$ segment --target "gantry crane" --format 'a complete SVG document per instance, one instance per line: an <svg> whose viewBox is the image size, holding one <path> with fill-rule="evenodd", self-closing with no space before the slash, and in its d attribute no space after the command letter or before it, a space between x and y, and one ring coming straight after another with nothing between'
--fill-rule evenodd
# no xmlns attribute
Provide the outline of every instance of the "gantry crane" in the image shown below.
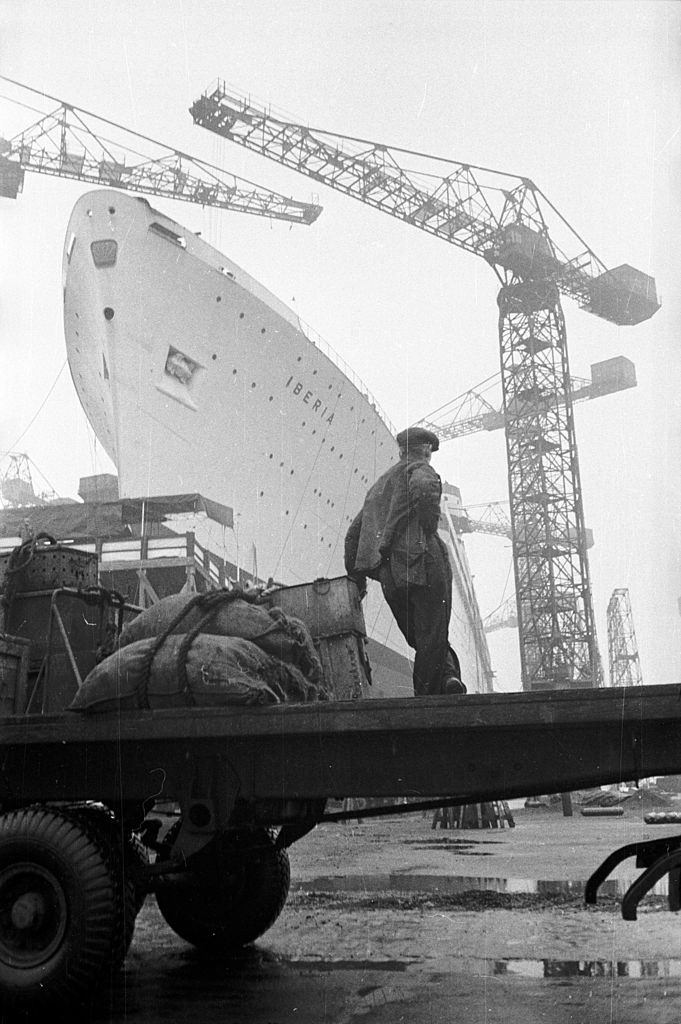
<svg viewBox="0 0 681 1024"><path fill-rule="evenodd" d="M502 286L498 296L501 373L522 675L524 689L595 686L602 682L591 595L564 319L559 295L574 298L582 308L617 325L637 324L653 315L659 307L653 278L625 264L609 271L530 179L303 126L231 92L218 80L189 109L195 123L478 256L490 265Z"/></svg>
<svg viewBox="0 0 681 1024"><path fill-rule="evenodd" d="M643 681L628 588L619 588L614 590L607 607L607 623L610 685L614 687L642 685Z"/></svg>
<svg viewBox="0 0 681 1024"><path fill-rule="evenodd" d="M31 460L26 453L8 452L0 452L0 464L6 460L6 467L0 471L0 508L7 506L14 508L26 506L45 505L58 497L49 484L50 490L46 493L38 495L35 491L31 471Z"/></svg>
<svg viewBox="0 0 681 1024"><path fill-rule="evenodd" d="M174 149L90 112L41 92L42 99L58 103L58 107L9 140L0 139L0 197L15 198L22 191L25 172L29 171L193 203L310 225L322 211L319 205L296 201L223 171L206 162ZM145 156L133 147L141 142L156 147L157 156ZM34 94L39 91L1 75L2 80ZM106 138L102 132L115 133L115 139Z"/></svg>

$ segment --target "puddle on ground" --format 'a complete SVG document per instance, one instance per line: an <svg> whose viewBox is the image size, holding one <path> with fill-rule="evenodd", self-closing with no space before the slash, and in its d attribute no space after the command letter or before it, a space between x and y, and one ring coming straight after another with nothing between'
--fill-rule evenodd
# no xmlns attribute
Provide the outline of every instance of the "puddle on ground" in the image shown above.
<svg viewBox="0 0 681 1024"><path fill-rule="evenodd" d="M361 960L284 960L280 960L288 967L303 971L334 972L339 970L356 971L405 972L411 962L415 962L417 958L401 961Z"/></svg>
<svg viewBox="0 0 681 1024"><path fill-rule="evenodd" d="M351 892L368 893L389 891L402 893L427 892L442 894L461 894L467 892L487 892L517 894L536 894L548 897L566 895L583 896L586 880L542 880L477 876L457 876L393 873L391 874L369 875L321 876L291 884L292 891L307 892ZM599 888L599 896L622 897L637 876L632 876L622 879L606 879ZM668 891L668 880L664 877L650 892L655 895L666 895Z"/></svg>
<svg viewBox="0 0 681 1024"><path fill-rule="evenodd" d="M559 979L584 977L589 978L648 978L681 977L681 959L645 960L538 960L505 959L487 962L492 968L491 973L495 975L515 975L531 978Z"/></svg>
<svg viewBox="0 0 681 1024"><path fill-rule="evenodd" d="M410 845L419 848L432 848L433 844L457 848L463 847L470 848L476 848L483 845L499 845L500 839L479 840L477 839L466 839L444 835L440 831L432 836L431 838L423 837L416 839L401 839L400 845L408 846Z"/></svg>

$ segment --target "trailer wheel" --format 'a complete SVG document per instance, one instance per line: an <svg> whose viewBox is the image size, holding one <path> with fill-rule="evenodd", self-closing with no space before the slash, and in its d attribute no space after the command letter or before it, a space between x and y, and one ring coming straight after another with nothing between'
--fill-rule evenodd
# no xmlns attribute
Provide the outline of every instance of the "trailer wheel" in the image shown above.
<svg viewBox="0 0 681 1024"><path fill-rule="evenodd" d="M92 832L66 813L46 808L32 807L0 816L0 998L3 1005L26 1010L61 1007L86 1002L124 957L126 903L122 889L117 883L105 850Z"/></svg>
<svg viewBox="0 0 681 1024"><path fill-rule="evenodd" d="M290 881L290 868L287 851L276 849L273 832L265 829L258 829L245 835L231 836L227 833L216 837L212 852L214 870L206 873L189 871L180 876L176 882L158 888L156 895L159 908L167 923L179 936L195 946L208 950L236 949L254 941L272 926L282 911L287 898ZM163 840L167 851L162 852L160 857L168 856L182 825L178 821ZM218 884L211 885L206 878L215 877Z"/></svg>
<svg viewBox="0 0 681 1024"><path fill-rule="evenodd" d="M124 893L125 905L134 907L133 913L126 915L124 923L124 939L126 952L132 940L135 916L140 912L146 898L146 889L135 886L135 868L146 867L150 861L148 851L136 833L122 831L119 821L108 807L99 803L93 802L69 807L67 814L86 825L87 829L96 831L99 843L106 849L109 862Z"/></svg>

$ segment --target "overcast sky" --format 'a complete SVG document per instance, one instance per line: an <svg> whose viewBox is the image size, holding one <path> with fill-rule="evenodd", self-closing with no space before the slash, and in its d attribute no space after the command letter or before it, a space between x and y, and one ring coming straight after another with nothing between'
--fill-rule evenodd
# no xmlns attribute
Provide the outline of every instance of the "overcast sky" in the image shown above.
<svg viewBox="0 0 681 1024"><path fill-rule="evenodd" d="M311 228L158 200L157 207L206 238L265 284L336 348L368 385L399 429L498 371L496 280L485 262L193 126L187 108L217 77L316 126L531 177L609 267L627 263L655 276L663 307L652 321L621 330L565 302L571 370L588 377L591 363L623 354L636 364L638 389L575 406L586 523L596 535L590 563L601 653L607 665L606 605L614 587L629 587L646 683L678 681L681 674L681 471L681 313L680 260L681 4L660 2L478 2L355 0L112 2L0 0L0 72L275 189L308 200L314 188L325 211ZM29 174L18 200L0 199L0 380L0 449L25 451L60 495L75 495L80 476L112 469L86 422L65 367L61 295L61 250L70 210L87 185ZM505 498L507 490L503 435L499 432L446 443L433 463L470 504ZM478 535L465 539L484 615L513 589L509 542ZM489 635L499 686L518 687L517 636L508 630ZM3 99L0 103L0 134L10 138L37 117ZM0 82L0 94L50 109L49 105Z"/></svg>

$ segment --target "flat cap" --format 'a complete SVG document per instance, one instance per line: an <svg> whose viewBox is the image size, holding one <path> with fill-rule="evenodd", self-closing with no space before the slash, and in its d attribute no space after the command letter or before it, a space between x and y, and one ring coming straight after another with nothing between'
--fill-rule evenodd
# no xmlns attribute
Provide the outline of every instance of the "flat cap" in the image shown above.
<svg viewBox="0 0 681 1024"><path fill-rule="evenodd" d="M439 450L439 439L437 435L431 431L425 428L417 426L412 426L402 431L396 435L396 440L399 447L408 449L411 446L423 444L430 444L432 451L434 452Z"/></svg>

